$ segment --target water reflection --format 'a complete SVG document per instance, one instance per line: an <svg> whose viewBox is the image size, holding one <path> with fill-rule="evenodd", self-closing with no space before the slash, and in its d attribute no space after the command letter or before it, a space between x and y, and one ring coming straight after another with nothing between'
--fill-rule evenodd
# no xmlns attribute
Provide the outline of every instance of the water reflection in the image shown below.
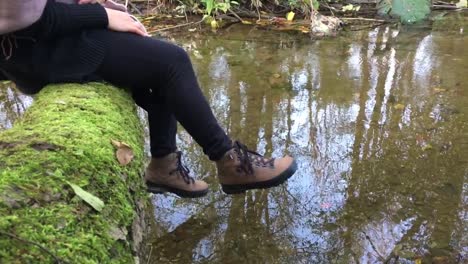
<svg viewBox="0 0 468 264"><path fill-rule="evenodd" d="M252 191L242 195L226 196L221 192L216 179L216 170L184 131L178 134L179 147L186 153L190 169L212 185L208 197L198 200L187 200L161 195L154 196L155 216L158 226L151 244L151 263L409 263L421 258L424 262L451 263L468 261L468 162L465 156L468 151L468 58L467 53L468 39L459 28L449 32L401 29L386 27L344 35L340 38L311 41L287 34L233 27L230 31L214 36L177 39L191 54L202 86L219 120L232 136L268 155L290 154L298 158L299 172L285 185L270 190ZM22 96L8 86L0 87L0 129L8 128L30 103L31 98Z"/></svg>
<svg viewBox="0 0 468 264"><path fill-rule="evenodd" d="M293 36L261 31L250 32L241 28L215 37L186 39L178 39L191 53L202 85L217 116L230 134L269 155L293 154L299 160L299 172L288 184L271 190L253 191L243 195L229 196L222 194L216 181L216 171L185 133L179 135L180 146L188 155L189 163L194 172L212 184L212 193L202 200L183 200L168 196L154 196L155 216L163 234L154 238L151 260L160 263L367 263L421 260L445 263L467 260L467 188L468 164L464 154L468 151L467 71L466 48L468 40L464 34L453 35L448 39L444 33L380 28L367 32L357 32L339 38L312 42L297 39Z"/></svg>

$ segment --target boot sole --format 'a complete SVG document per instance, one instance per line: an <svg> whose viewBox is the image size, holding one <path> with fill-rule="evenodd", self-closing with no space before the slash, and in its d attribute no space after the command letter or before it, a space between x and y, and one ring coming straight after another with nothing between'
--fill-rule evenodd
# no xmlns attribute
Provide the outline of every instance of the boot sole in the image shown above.
<svg viewBox="0 0 468 264"><path fill-rule="evenodd" d="M297 165L296 161L292 161L294 162L284 171L276 177L267 181L244 184L228 185L222 184L222 190L227 194L236 194L243 193L248 190L255 189L265 189L273 187L280 185L289 179L295 173L297 169Z"/></svg>
<svg viewBox="0 0 468 264"><path fill-rule="evenodd" d="M187 191L160 184L155 184L148 182L147 183L147 191L154 194L160 194L168 192L173 193L177 195L182 198L198 198L207 195L208 191L208 189L200 191Z"/></svg>

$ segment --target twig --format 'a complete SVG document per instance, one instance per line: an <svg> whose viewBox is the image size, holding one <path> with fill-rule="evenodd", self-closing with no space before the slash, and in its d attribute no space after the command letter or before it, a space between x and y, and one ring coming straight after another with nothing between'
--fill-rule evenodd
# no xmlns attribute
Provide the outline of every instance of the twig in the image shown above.
<svg viewBox="0 0 468 264"><path fill-rule="evenodd" d="M432 9L437 10L463 10L468 8L458 7L454 5L434 5L433 4Z"/></svg>
<svg viewBox="0 0 468 264"><path fill-rule="evenodd" d="M363 21L376 22L385 23L390 21L378 19L364 18L356 17L358 18L352 18L340 17L341 20L358 20Z"/></svg>
<svg viewBox="0 0 468 264"><path fill-rule="evenodd" d="M243 22L242 18L238 16L235 12L230 9L229 8L229 12L233 15L241 22Z"/></svg>
<svg viewBox="0 0 468 264"><path fill-rule="evenodd" d="M139 15L143 15L143 14L134 3L130 2L128 2L129 6L133 8L131 9L134 9Z"/></svg>
<svg viewBox="0 0 468 264"><path fill-rule="evenodd" d="M151 259L153 248L153 247L152 245L149 253L149 256L147 262L147 264L149 264Z"/></svg>
<svg viewBox="0 0 468 264"><path fill-rule="evenodd" d="M387 23L385 22L377 24L375 24L370 26L362 27L354 29L349 29L349 31L359 31L373 29L381 26Z"/></svg>
<svg viewBox="0 0 468 264"><path fill-rule="evenodd" d="M13 234L1 231L0 230L0 234L7 236L22 242L33 245L39 248L54 258L55 262L56 263L60 264L69 263L65 261L56 256L50 251L38 243L24 239L21 238L14 235Z"/></svg>
<svg viewBox="0 0 468 264"><path fill-rule="evenodd" d="M200 24L204 19L201 20L196 22L191 22L177 25L164 28L153 30L148 32L148 34L150 34L154 33L168 30L177 28L182 27L193 25Z"/></svg>
<svg viewBox="0 0 468 264"><path fill-rule="evenodd" d="M385 261L386 260L377 249L372 241L368 235L363 231L361 231L365 236L366 238L369 242L374 251L376 252L379 257L381 261Z"/></svg>

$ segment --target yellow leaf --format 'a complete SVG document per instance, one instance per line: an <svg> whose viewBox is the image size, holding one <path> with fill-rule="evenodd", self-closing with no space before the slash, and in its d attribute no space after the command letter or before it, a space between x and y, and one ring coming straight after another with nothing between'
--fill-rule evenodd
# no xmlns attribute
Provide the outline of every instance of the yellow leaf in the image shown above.
<svg viewBox="0 0 468 264"><path fill-rule="evenodd" d="M448 89L444 89L439 87L436 87L433 89L435 93L437 93L446 92L447 90Z"/></svg>
<svg viewBox="0 0 468 264"><path fill-rule="evenodd" d="M422 147L423 152L424 151L425 151L433 149L432 145L428 144Z"/></svg>
<svg viewBox="0 0 468 264"><path fill-rule="evenodd" d="M291 11L292 12L288 12L286 17L288 21L293 21L295 14L295 13Z"/></svg>
<svg viewBox="0 0 468 264"><path fill-rule="evenodd" d="M402 110L405 109L405 105L401 104L396 104L394 107L394 109L398 110Z"/></svg>
<svg viewBox="0 0 468 264"><path fill-rule="evenodd" d="M210 24L211 24L212 29L214 29L218 28L218 22L217 21L213 19Z"/></svg>
<svg viewBox="0 0 468 264"><path fill-rule="evenodd" d="M244 20L242 20L242 24L244 24L251 25L252 23L252 22Z"/></svg>
<svg viewBox="0 0 468 264"><path fill-rule="evenodd" d="M422 260L420 259L416 259L415 262L415 264L422 264Z"/></svg>

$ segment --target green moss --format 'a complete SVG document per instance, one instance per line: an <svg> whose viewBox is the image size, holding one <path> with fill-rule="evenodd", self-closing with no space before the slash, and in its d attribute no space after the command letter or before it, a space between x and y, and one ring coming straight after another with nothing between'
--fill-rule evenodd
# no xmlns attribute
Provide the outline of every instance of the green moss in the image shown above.
<svg viewBox="0 0 468 264"><path fill-rule="evenodd" d="M140 171L143 167L143 135L142 128L131 97L123 90L100 84L94 83L85 85L68 84L49 86L38 94L34 103L21 120L11 129L0 134L0 232L0 259L1 263L22 263L53 262L53 257L38 247L7 235L5 233L39 244L61 259L73 263L133 263L133 258L128 240L116 240L108 233L111 227L125 228L129 229L135 216L135 201L146 196ZM103 200L106 206L102 212L97 212L76 196L66 181L74 183ZM136 156L128 166L120 166L115 157L115 149L111 143L112 139L125 142L131 146Z"/></svg>

